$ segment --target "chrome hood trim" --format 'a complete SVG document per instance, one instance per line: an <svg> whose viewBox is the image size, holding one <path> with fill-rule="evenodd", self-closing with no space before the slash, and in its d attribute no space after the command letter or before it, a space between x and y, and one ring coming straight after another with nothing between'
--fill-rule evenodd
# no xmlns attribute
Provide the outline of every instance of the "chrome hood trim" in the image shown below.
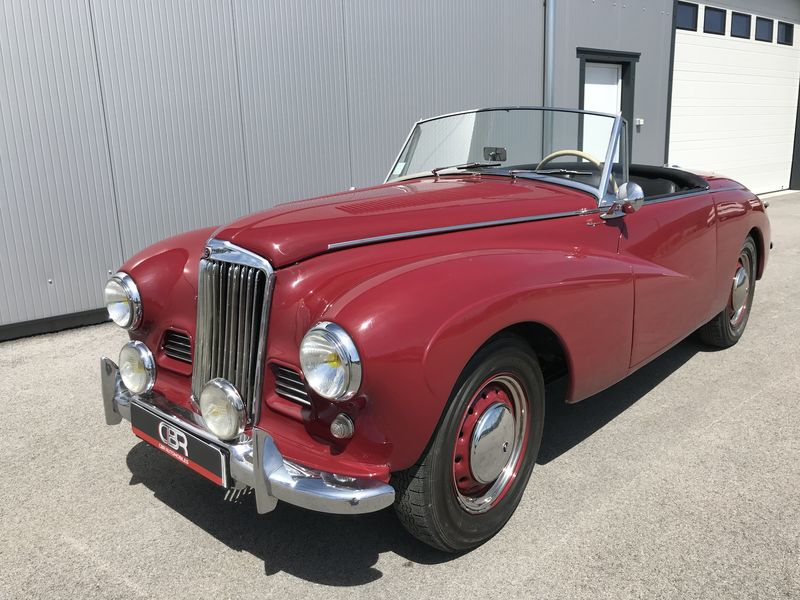
<svg viewBox="0 0 800 600"><path fill-rule="evenodd" d="M574 216L586 215L603 212L604 208L590 210L584 209L580 210L497 220L455 225L395 233L328 244L328 251L384 242L454 232L476 229L538 221L564 218Z"/></svg>

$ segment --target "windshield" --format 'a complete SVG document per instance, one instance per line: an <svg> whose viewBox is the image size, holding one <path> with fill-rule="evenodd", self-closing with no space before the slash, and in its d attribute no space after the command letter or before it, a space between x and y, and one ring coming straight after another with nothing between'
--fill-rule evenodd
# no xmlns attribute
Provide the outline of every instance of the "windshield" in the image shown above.
<svg viewBox="0 0 800 600"><path fill-rule="evenodd" d="M590 191L602 202L608 193L612 193L618 182L627 180L626 123L619 117L577 110L534 108L500 108L463 112L421 121L416 124L387 179L391 181L433 175L439 176L468 171L555 181ZM613 164L607 167L609 157Z"/></svg>

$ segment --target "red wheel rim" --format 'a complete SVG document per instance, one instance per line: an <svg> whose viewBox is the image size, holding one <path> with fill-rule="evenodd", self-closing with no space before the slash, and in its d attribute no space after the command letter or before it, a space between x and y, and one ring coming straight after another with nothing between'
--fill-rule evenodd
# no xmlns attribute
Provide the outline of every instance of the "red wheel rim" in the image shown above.
<svg viewBox="0 0 800 600"><path fill-rule="evenodd" d="M524 457L528 439L528 401L521 384L517 378L507 373L494 375L484 382L466 405L454 443L452 458L453 489L461 507L469 513L483 513L499 503L515 481Z"/></svg>

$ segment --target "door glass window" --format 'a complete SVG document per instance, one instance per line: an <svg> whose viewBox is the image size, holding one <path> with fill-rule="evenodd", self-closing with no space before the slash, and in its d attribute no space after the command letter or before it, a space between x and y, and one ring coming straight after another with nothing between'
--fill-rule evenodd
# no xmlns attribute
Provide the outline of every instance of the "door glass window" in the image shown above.
<svg viewBox="0 0 800 600"><path fill-rule="evenodd" d="M731 36L733 37L749 39L751 32L751 15L733 12L732 14L731 25Z"/></svg>
<svg viewBox="0 0 800 600"><path fill-rule="evenodd" d="M785 45L793 45L793 24L782 22L778 22L778 30L777 43Z"/></svg>
<svg viewBox="0 0 800 600"><path fill-rule="evenodd" d="M676 28L681 29L695 31L697 30L698 10L698 5L685 2L678 2L676 16Z"/></svg>
<svg viewBox="0 0 800 600"><path fill-rule="evenodd" d="M704 33L709 33L721 35L725 35L726 19L726 10L709 7L705 7L704 16Z"/></svg>
<svg viewBox="0 0 800 600"><path fill-rule="evenodd" d="M771 42L773 41L773 20L760 17L757 17L756 22L755 39L760 41Z"/></svg>

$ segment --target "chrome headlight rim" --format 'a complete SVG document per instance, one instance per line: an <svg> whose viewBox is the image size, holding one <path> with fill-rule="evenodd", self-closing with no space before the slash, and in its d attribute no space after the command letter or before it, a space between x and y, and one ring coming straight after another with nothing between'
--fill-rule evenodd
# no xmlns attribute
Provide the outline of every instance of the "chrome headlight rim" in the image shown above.
<svg viewBox="0 0 800 600"><path fill-rule="evenodd" d="M224 378L214 378L205 383L196 402L206 428L210 433L222 441L232 441L237 439L244 433L247 422L246 408L243 400L240 394L233 384ZM205 391L210 388L215 388L223 393L227 403L234 411L237 417L236 430L229 435L220 435L209 426L203 411L203 398Z"/></svg>
<svg viewBox="0 0 800 600"><path fill-rule="evenodd" d="M144 368L147 375L147 384L143 390L137 391L131 388L123 381L123 385L132 393L136 395L143 395L148 393L153 390L156 376L156 365L153 353L150 350L142 341L130 341L121 348L118 360L120 369L122 368L122 354L126 348L133 348Z"/></svg>
<svg viewBox="0 0 800 600"><path fill-rule="evenodd" d="M133 279L130 275L120 270L108 279L106 286L113 281L120 285L125 293L130 309L129 320L125 323L119 323L109 316L114 323L123 328L129 330L134 330L138 328L141 323L143 315L141 296ZM108 311L108 304L106 303L106 308Z"/></svg>
<svg viewBox="0 0 800 600"><path fill-rule="evenodd" d="M335 323L328 321L323 321L317 323L307 331L300 344L300 365L307 383L314 392L325 399L336 402L342 402L352 399L360 389L362 377L362 366L360 356L353 340L343 328ZM311 334L320 334L330 343L341 360L345 369L347 377L345 388L341 393L335 396L328 395L315 388L311 383L304 367L302 350L304 342Z"/></svg>

